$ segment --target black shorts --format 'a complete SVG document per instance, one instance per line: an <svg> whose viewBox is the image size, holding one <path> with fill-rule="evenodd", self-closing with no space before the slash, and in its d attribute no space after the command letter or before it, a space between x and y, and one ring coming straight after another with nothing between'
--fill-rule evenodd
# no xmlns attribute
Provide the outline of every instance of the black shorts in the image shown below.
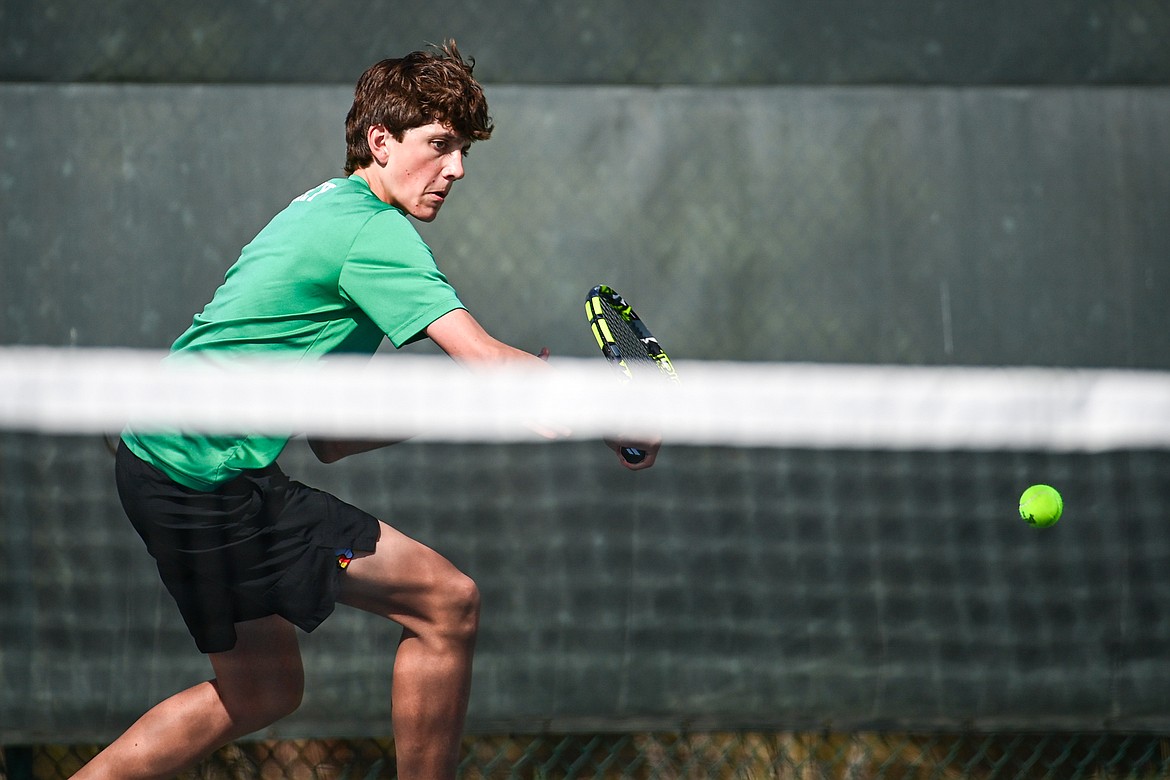
<svg viewBox="0 0 1170 780"><path fill-rule="evenodd" d="M306 631L313 631L334 609L343 569L338 560L340 550L372 551L380 533L377 519L329 494L289 479L277 466L247 472L207 493L179 485L159 470L139 459L122 444L119 448L116 469L117 485L123 508L156 561L162 581L176 601L183 618L201 653L229 651L236 643L235 623L277 614Z"/></svg>

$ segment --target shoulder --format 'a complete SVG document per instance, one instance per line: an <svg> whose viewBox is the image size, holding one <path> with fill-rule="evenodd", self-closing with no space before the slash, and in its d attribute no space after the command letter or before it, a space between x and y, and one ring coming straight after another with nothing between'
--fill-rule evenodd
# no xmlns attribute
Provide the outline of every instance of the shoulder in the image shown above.
<svg viewBox="0 0 1170 780"><path fill-rule="evenodd" d="M360 256L412 256L433 259L432 252L410 219L401 210L378 201L382 206L373 209L369 212L355 238L351 253Z"/></svg>

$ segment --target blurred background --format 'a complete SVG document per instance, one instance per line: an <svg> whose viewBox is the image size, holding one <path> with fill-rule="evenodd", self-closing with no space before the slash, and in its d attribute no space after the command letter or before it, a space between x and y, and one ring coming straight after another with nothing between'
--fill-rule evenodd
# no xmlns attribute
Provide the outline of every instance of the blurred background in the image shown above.
<svg viewBox="0 0 1170 780"><path fill-rule="evenodd" d="M485 85L497 132L472 150L464 179L436 222L419 228L468 307L499 338L569 357L596 351L580 313L585 291L602 281L624 293L679 360L1170 370L1170 8L1158 0L930 2L766 1L419 3L243 0L185 3L0 0L0 346L166 348L207 301L243 245L292 198L342 170L344 118L357 77L372 62L454 37ZM1087 454L677 449L646 475L619 474L598 446L415 445L324 469L290 445L285 470L372 510L439 549L479 580L486 604L469 731L482 736L465 776L550 755L544 776L653 776L653 755L699 767L659 776L735 776L729 754L763 752L769 777L814 766L837 777L861 754L901 765L938 752L944 771L970 775L999 756L1070 777L1049 753L1164 770L1169 732L1170 456L1163 450ZM114 737L149 704L208 673L118 506L102 441L4 431L0 443L0 731L11 777L63 773L84 749L49 755L43 745L95 745ZM389 738L389 675L396 630L341 611L304 643L310 680L304 708L262 736L269 739ZM1070 517L1043 536L1012 518L1020 488L1047 479L1064 489ZM323 750L355 762L356 741Z"/></svg>
<svg viewBox="0 0 1170 780"><path fill-rule="evenodd" d="M1161 3L913 2L876 7L847 2L392 4L381 2L32 3L6 0L0 8L0 76L3 82L3 342L22 344L166 347L207 299L242 246L291 198L339 171L344 161L343 122L357 76L374 61L452 37L478 64L498 129L492 140L473 149L467 179L425 236L472 309L503 337L566 355L591 348L577 326L578 299L599 279L626 293L684 357L912 363L1168 367L1170 347L1164 304L1170 285L1167 138L1170 12Z"/></svg>

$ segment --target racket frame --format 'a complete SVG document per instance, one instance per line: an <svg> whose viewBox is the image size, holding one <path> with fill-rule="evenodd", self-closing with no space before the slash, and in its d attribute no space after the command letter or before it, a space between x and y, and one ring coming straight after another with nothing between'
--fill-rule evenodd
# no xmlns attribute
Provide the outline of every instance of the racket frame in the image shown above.
<svg viewBox="0 0 1170 780"><path fill-rule="evenodd" d="M592 288L587 296L585 304L587 320L599 347L609 363L617 369L624 382L634 381L633 374L605 315L606 304L613 310L630 330L632 335L642 344L648 356L667 380L678 383L678 376L668 355L638 315L625 299L610 286L602 284ZM645 459L647 452L633 447L622 447L621 456L629 463L636 464Z"/></svg>

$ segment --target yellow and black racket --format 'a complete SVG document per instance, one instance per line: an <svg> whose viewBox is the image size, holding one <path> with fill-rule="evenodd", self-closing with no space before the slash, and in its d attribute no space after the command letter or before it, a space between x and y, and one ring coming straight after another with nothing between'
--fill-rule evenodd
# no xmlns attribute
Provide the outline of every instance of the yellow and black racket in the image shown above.
<svg viewBox="0 0 1170 780"><path fill-rule="evenodd" d="M629 304L612 288L606 285L598 285L591 289L586 300L587 318L596 340L604 355L619 371L625 381L652 379L677 382L678 378L670 359L660 344ZM632 447L623 447L620 454L628 463L635 464L641 462L648 455L645 451Z"/></svg>

